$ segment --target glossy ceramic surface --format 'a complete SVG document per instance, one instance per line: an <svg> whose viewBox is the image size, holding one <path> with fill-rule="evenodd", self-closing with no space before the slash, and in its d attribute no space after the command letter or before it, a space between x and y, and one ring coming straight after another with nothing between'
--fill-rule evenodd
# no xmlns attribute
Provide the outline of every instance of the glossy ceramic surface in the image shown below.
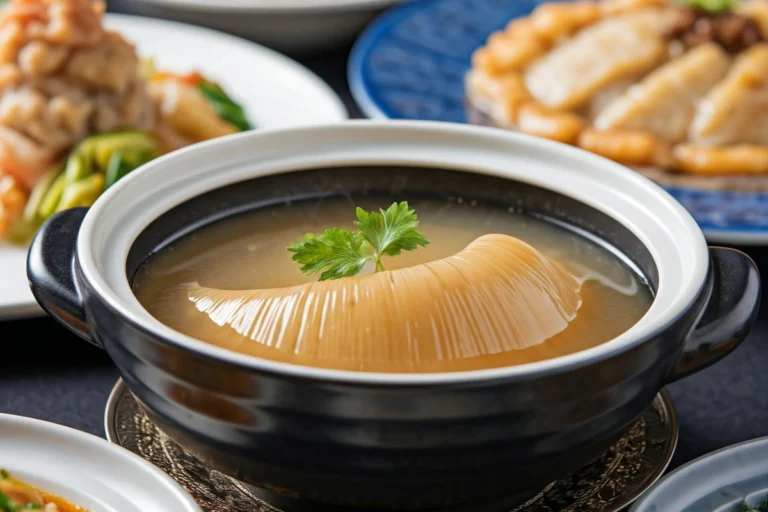
<svg viewBox="0 0 768 512"><path fill-rule="evenodd" d="M354 97L366 115L373 118L418 119L467 123L464 76L470 65L471 54L478 47L484 44L489 34L504 27L512 18L526 15L545 0L416 0L386 12L369 26L355 45L349 63L349 80ZM768 193L735 192L668 187L668 191L690 211L710 242L768 245Z"/></svg>
<svg viewBox="0 0 768 512"><path fill-rule="evenodd" d="M0 414L0 466L21 480L87 509L100 512L202 512L195 501L170 477L128 450L115 446L100 438L59 425L29 418Z"/></svg>
<svg viewBox="0 0 768 512"><path fill-rule="evenodd" d="M764 504L768 498L768 438L761 438L722 449L699 458L679 468L662 479L631 508L629 512L655 512L668 511L691 512L740 512L739 505L744 501L755 507Z"/></svg>
<svg viewBox="0 0 768 512"><path fill-rule="evenodd" d="M197 145L153 162L114 186L89 210L70 210L51 219L33 241L28 268L35 295L47 310L74 331L104 348L119 368L126 383L156 425L183 448L219 470L288 503L397 509L466 506L473 508L497 499L507 506L597 458L628 430L665 384L713 363L738 345L752 325L759 301L759 276L753 261L738 251L708 248L691 217L661 189L626 169L579 150L498 130L436 123L356 122L323 127L248 133ZM208 345L163 326L143 309L130 290L129 278L151 251L194 225L248 208L356 194L457 196L520 213L543 216L589 234L597 243L607 243L649 280L657 295L650 310L632 329L605 344L560 358L506 368L439 374L384 374L315 369L249 357ZM136 190L153 190L140 198Z"/></svg>
<svg viewBox="0 0 768 512"><path fill-rule="evenodd" d="M105 20L108 27L125 35L128 40L135 44L140 56L153 56L159 66L182 72L197 69L219 81L244 107L250 119L257 125L257 129L305 125L346 120L347 112L337 95L319 78L295 62L258 45L216 32L181 24L122 15L107 14ZM24 270L27 253L26 249L0 243L0 320L43 314L30 291ZM242 66L241 62L249 62L248 66Z"/></svg>

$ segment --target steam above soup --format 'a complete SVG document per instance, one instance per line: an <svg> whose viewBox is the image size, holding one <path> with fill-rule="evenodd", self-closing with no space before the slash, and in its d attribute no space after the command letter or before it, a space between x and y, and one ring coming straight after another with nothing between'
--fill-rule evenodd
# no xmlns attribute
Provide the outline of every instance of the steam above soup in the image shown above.
<svg viewBox="0 0 768 512"><path fill-rule="evenodd" d="M405 372L439 372L498 367L542 360L582 350L609 340L632 326L650 306L651 293L640 277L608 251L571 232L540 220L496 208L455 201L421 200L410 203L419 212L420 226L412 209L394 210L398 203L379 214L358 210L357 230L346 228L355 205L343 200L330 200L255 211L214 223L180 239L151 257L136 273L133 290L147 310L170 327L201 340L242 353L309 366L364 371ZM373 211L392 202L368 198L362 206ZM300 235L333 227L339 227L292 245ZM303 274L286 249L289 245L304 272L321 274L322 280Z"/></svg>

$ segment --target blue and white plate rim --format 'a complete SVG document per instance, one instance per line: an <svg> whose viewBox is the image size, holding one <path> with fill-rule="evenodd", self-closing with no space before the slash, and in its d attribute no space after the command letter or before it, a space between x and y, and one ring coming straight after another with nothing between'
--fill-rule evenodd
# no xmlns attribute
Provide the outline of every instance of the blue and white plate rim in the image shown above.
<svg viewBox="0 0 768 512"><path fill-rule="evenodd" d="M759 246L768 245L768 193L760 193L717 191L677 187L664 187L674 197L686 205L698 222L708 241L730 245ZM408 119L400 115L376 93L366 79L364 71L364 64L374 48L378 46L383 37L388 33L409 14L427 10L444 2L454 2L458 0L410 0L387 10L376 18L359 37L353 47L348 60L348 77L350 89L355 102L366 117L377 119ZM764 220L758 225L728 220L729 215L739 217L748 217L758 215ZM529 0L530 4L543 3L548 0Z"/></svg>

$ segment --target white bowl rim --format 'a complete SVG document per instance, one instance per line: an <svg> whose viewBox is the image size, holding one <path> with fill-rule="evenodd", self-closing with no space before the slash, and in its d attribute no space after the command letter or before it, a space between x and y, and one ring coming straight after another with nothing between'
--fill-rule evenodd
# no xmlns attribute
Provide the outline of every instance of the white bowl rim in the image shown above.
<svg viewBox="0 0 768 512"><path fill-rule="evenodd" d="M319 13L325 11L355 11L380 9L404 0L131 0L181 10L191 10L213 12L245 12L269 14L280 14Z"/></svg>
<svg viewBox="0 0 768 512"><path fill-rule="evenodd" d="M452 383L526 379L582 367L624 353L662 331L689 309L703 289L709 266L709 253L703 234L690 214L658 185L623 166L571 146L493 128L428 121L379 121L359 120L331 125L246 132L198 144L161 157L132 173L100 197L87 214L79 232L76 251L81 273L102 301L126 321L179 348L243 368L301 378L369 385L436 385ZM631 228L650 251L659 270L659 288L650 309L637 324L614 339L585 350L552 359L508 367L448 373L381 373L323 369L273 361L227 350L179 333L155 319L143 308L133 294L124 267L130 246L146 225L173 206L209 190L254 177L334 165L366 165L372 161L357 154L368 150L375 152L378 165L409 164L458 169L530 182L575 198L598 209L623 208L616 219ZM310 156L293 157L284 169L276 163L279 152L295 154L296 139ZM331 161L310 153L309 140L321 149L338 144L345 149L331 154ZM504 170L489 169L489 148L478 144L498 146ZM451 152L457 144L464 144L470 152L463 167ZM421 154L432 144L442 151L423 160L411 159L409 151ZM540 179L550 167L563 181L542 183ZM579 194L592 193L588 186L604 191L600 201ZM620 189L604 185L598 178L613 180L627 187ZM510 164L515 158L526 163L525 169L513 169ZM206 158L222 165L213 172L204 163ZM681 252L660 258L659 250L673 250ZM567 188L580 180L586 191ZM391 143L407 156L393 156ZM529 155L519 155L507 149L511 147ZM634 216L631 223L626 215L631 208ZM182 175L170 185L174 172ZM638 223L651 223L641 231ZM203 175L189 179L196 171ZM265 149L274 148L274 155Z"/></svg>
<svg viewBox="0 0 768 512"><path fill-rule="evenodd" d="M160 469L129 450L94 435L63 425L34 418L4 413L0 413L0 425L10 425L24 431L26 435L50 435L70 445L85 446L90 447L117 463L122 462L129 462L163 486L168 492L165 498L173 496L175 506L181 505L185 508L174 512L203 512L198 503L182 488L180 484ZM7 460L0 460L0 465L13 471L13 463L9 464ZM61 479L42 471L47 479L55 482ZM56 458L56 454L38 458L47 460Z"/></svg>

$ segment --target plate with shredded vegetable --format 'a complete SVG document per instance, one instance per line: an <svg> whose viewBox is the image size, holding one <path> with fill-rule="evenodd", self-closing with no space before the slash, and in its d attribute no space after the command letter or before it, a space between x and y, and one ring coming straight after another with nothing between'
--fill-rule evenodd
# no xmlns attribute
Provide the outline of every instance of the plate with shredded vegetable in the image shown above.
<svg viewBox="0 0 768 512"><path fill-rule="evenodd" d="M0 415L0 512L202 512L197 503L173 479L157 468L129 451L94 436L63 426L34 419L4 414Z"/></svg>
<svg viewBox="0 0 768 512"><path fill-rule="evenodd" d="M629 512L768 512L768 438L763 437L727 447L703 456L680 467L663 478L644 494L632 507Z"/></svg>
<svg viewBox="0 0 768 512"><path fill-rule="evenodd" d="M256 44L210 30L172 22L121 15L104 14L104 3L90 0L10 0L0 10L0 320L41 313L29 289L25 273L26 248L39 226L48 218L68 208L88 206L124 176L161 155L189 145L248 130L285 127L346 120L347 113L339 98L323 81L292 60Z"/></svg>

